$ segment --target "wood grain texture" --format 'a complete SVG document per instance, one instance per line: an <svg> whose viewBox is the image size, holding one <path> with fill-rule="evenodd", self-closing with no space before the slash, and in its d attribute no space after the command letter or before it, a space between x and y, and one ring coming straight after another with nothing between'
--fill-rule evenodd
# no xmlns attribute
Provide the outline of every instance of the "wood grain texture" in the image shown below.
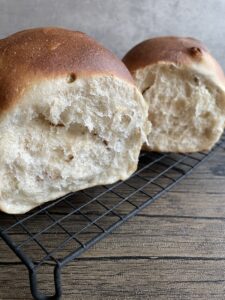
<svg viewBox="0 0 225 300"><path fill-rule="evenodd" d="M220 300L224 299L225 287L225 152L221 148L217 153L160 199L145 209L137 216L123 225L107 238L95 246L76 261L72 263L63 270L63 288L64 292L63 299L92 299L96 300L115 299L183 299L213 299ZM26 269L0 240L0 300L31 299ZM46 266L39 270L40 285L45 292L51 292L52 266ZM52 241L42 236L42 241L48 247L54 246L54 239L60 238L60 232L52 231ZM33 225L32 230L42 225L37 223ZM72 222L68 228L72 230ZM35 257L35 246L33 249ZM14 236L17 238L17 231Z"/></svg>

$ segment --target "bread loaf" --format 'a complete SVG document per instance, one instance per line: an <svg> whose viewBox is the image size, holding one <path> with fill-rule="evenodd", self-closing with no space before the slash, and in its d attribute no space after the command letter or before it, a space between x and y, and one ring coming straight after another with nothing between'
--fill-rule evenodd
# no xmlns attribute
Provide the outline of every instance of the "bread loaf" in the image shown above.
<svg viewBox="0 0 225 300"><path fill-rule="evenodd" d="M140 150L150 128L147 118L147 106L142 96L137 89L130 74L122 62L111 53L91 38L82 33L56 28L40 28L19 32L0 41L0 210L7 213L16 214L24 213L43 203L57 198L70 192L101 184L108 184L128 178L136 169Z"/></svg>
<svg viewBox="0 0 225 300"><path fill-rule="evenodd" d="M224 129L225 117L225 80L223 72L221 68L203 44L198 40L191 38L167 37L151 38L143 42L131 49L125 56L123 61L131 72L139 89L142 93L149 107L149 118L152 123L152 130L148 137L148 145L145 145L145 149L162 152L192 152L208 150L218 141Z"/></svg>

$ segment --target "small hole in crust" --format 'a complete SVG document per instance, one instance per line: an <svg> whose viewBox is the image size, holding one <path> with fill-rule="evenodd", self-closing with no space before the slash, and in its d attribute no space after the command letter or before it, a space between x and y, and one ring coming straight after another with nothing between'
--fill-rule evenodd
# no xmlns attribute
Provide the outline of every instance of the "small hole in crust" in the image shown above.
<svg viewBox="0 0 225 300"><path fill-rule="evenodd" d="M50 122L48 122L50 126L59 127L65 127L65 125L61 123L55 124L49 121Z"/></svg>
<svg viewBox="0 0 225 300"><path fill-rule="evenodd" d="M190 55L194 57L199 58L202 56L202 50L198 47L193 47L189 48Z"/></svg>
<svg viewBox="0 0 225 300"><path fill-rule="evenodd" d="M67 79L68 84L69 83L73 83L76 79L77 78L75 73L71 73L71 75L70 73Z"/></svg>
<svg viewBox="0 0 225 300"><path fill-rule="evenodd" d="M69 162L73 160L74 158L75 157L71 154L70 153L66 159L67 162Z"/></svg>
<svg viewBox="0 0 225 300"><path fill-rule="evenodd" d="M195 84L198 85L199 83L199 78L195 76L194 79Z"/></svg>
<svg viewBox="0 0 225 300"><path fill-rule="evenodd" d="M41 182L45 179L41 178L39 175L37 176L36 177L37 182Z"/></svg>
<svg viewBox="0 0 225 300"><path fill-rule="evenodd" d="M173 65L169 65L169 70L171 71L175 71L175 66Z"/></svg>
<svg viewBox="0 0 225 300"><path fill-rule="evenodd" d="M146 88L142 91L142 95L144 95L146 91L150 89L149 85L147 88Z"/></svg>

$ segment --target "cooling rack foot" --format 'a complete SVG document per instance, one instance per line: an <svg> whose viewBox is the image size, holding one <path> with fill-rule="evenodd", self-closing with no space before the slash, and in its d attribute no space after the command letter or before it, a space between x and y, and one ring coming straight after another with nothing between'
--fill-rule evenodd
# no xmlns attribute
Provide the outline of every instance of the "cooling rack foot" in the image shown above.
<svg viewBox="0 0 225 300"><path fill-rule="evenodd" d="M61 281L61 269L60 265L57 264L54 269L54 279L55 291L55 295L51 296L47 296L43 294L43 293L39 291L38 286L37 277L37 273L35 268L31 269L29 269L30 287L32 295L35 300L60 300L61 296L62 296Z"/></svg>

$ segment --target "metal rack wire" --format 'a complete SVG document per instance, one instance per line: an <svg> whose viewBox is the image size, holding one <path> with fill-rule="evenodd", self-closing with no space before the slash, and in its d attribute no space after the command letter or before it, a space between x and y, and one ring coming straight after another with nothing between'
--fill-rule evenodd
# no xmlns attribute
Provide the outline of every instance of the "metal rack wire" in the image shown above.
<svg viewBox="0 0 225 300"><path fill-rule="evenodd" d="M61 271L63 267L86 251L95 244L106 236L113 230L158 198L181 180L218 148L225 144L225 136L223 136L220 141L211 152L207 153L185 154L175 154L141 153L138 170L128 180L108 186L102 186L89 189L76 193L72 193L60 198L55 201L42 206L23 216L11 216L3 214L0 215L0 236L11 249L15 253L28 269L29 273L31 292L34 298L39 300L60 299L62 294L61 275ZM53 266L54 282L55 292L54 296L46 296L38 289L38 280L37 276L41 268L47 264Z"/></svg>

